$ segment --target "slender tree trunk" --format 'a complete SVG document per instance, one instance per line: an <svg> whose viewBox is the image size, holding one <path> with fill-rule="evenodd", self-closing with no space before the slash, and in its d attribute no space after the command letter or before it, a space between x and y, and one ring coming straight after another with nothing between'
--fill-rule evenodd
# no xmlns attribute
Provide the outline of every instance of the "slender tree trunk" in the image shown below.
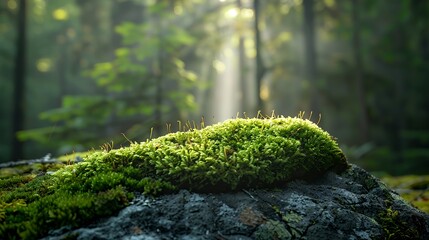
<svg viewBox="0 0 429 240"><path fill-rule="evenodd" d="M359 109L359 123L360 143L365 143L368 139L369 134L368 119L368 112L366 103L365 98L365 87L364 80L362 74L363 68L361 52L360 29L360 18L359 5L358 0L352 0L352 12L353 32L353 36L352 42L353 50L355 65L355 82L358 99Z"/></svg>
<svg viewBox="0 0 429 240"><path fill-rule="evenodd" d="M22 158L23 154L23 144L17 138L17 132L23 129L24 125L25 109L26 111L25 102L25 87L26 65L26 0L19 0L19 7L17 15L17 30L16 53L15 61L14 80L14 94L13 96L14 100L13 105L12 124L13 136L11 154L11 159L14 161Z"/></svg>
<svg viewBox="0 0 429 240"><path fill-rule="evenodd" d="M161 130L162 126L162 117L163 95L163 82L164 78L163 73L164 69L163 54L162 45L163 45L162 41L162 37L163 36L159 35L158 59L156 70L158 72L155 74L156 78L155 81L156 81L155 112L155 132L157 136L161 136L162 132Z"/></svg>
<svg viewBox="0 0 429 240"><path fill-rule="evenodd" d="M317 56L315 42L314 4L314 0L303 0L304 14L304 27L305 47L305 51L306 71L305 75L310 84L310 109L315 115L320 113L319 99L317 87Z"/></svg>
<svg viewBox="0 0 429 240"><path fill-rule="evenodd" d="M163 51L164 45L164 24L160 15L156 13L156 18L158 41L157 58L157 62L154 63L155 79L156 90L155 97L155 127L154 125L156 135L161 137L162 132L161 127L162 129L162 123L163 119L162 112L164 89L163 90L164 74L164 49Z"/></svg>
<svg viewBox="0 0 429 240"><path fill-rule="evenodd" d="M257 110L263 111L264 109L264 104L260 94L261 88L262 79L263 79L265 72L265 70L261 54L262 47L261 43L261 39L259 26L260 10L260 1L258 0L254 0L254 7L253 5L254 11L254 25L255 39L256 61L256 80L257 102Z"/></svg>
<svg viewBox="0 0 429 240"><path fill-rule="evenodd" d="M239 24L240 28L238 30L239 35L238 50L238 61L239 77L241 93L241 105L240 107L242 112L248 112L249 105L248 101L247 88L248 83L246 81L246 66L245 68L246 62L244 44L244 40L242 28L243 24L242 11L243 6L242 4L242 0L237 0L237 7L239 8L240 12Z"/></svg>

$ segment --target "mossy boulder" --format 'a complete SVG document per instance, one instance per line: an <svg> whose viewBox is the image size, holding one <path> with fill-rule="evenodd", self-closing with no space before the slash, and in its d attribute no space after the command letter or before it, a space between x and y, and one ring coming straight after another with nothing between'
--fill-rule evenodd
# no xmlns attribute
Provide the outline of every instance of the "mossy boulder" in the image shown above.
<svg viewBox="0 0 429 240"><path fill-rule="evenodd" d="M263 239L286 239L329 240L335 239L378 240L391 239L424 240L429 239L429 216L408 204L395 193L372 175L355 165L351 166L341 173L329 172L312 181L293 180L282 188L274 189L244 189L240 191L224 193L196 193L185 190L152 198L145 196L137 196L131 204L114 216L77 229L63 228L53 231L43 240L64 239L207 239L238 239L242 240Z"/></svg>
<svg viewBox="0 0 429 240"><path fill-rule="evenodd" d="M313 179L330 170L341 171L346 169L348 165L344 155L333 138L311 121L299 118L288 118L281 117L264 119L233 119L201 129L191 129L185 132L171 133L161 137L140 143L134 143L128 147L107 151L98 151L87 155L82 162L64 167L53 174L41 177L31 176L0 179L0 190L2 194L0 198L0 237L5 238L12 237L29 238L40 237L52 229L67 225L73 227L77 227L100 216L106 216L126 206L133 197L132 192L141 192L147 195L157 195L183 189L201 192L215 192L232 191L244 188L264 188L279 187L295 179Z"/></svg>

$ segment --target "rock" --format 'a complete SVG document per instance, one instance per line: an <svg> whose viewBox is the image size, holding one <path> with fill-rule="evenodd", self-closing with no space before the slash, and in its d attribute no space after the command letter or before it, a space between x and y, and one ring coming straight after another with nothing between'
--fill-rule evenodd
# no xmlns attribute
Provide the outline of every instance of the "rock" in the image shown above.
<svg viewBox="0 0 429 240"><path fill-rule="evenodd" d="M196 193L182 190L175 194L166 195L155 198L149 198L142 195L136 198L131 205L125 208L116 216L100 220L84 227L72 230L66 227L51 232L44 239L60 239L72 237L78 239L188 239L229 239L233 240L262 239L379 239L429 239L429 216L406 203L401 197L369 173L352 164L347 170L341 173L328 172L321 177L307 182L300 180L290 182L284 188L272 190L250 189L227 193Z"/></svg>

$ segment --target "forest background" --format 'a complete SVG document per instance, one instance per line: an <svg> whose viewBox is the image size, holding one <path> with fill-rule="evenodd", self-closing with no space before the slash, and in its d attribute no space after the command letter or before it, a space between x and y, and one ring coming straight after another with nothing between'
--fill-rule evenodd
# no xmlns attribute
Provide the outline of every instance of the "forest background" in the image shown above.
<svg viewBox="0 0 429 240"><path fill-rule="evenodd" d="M0 162L43 157L47 153L59 155L99 148L106 143L115 147L126 146L129 141L140 141L201 123L202 117L206 126L239 115L253 117L260 111L267 115L275 114L295 116L301 111L338 139L349 160L369 170L396 175L409 174L429 174L429 97L429 1L422 0L159 0L5 0L0 2L0 132Z"/></svg>

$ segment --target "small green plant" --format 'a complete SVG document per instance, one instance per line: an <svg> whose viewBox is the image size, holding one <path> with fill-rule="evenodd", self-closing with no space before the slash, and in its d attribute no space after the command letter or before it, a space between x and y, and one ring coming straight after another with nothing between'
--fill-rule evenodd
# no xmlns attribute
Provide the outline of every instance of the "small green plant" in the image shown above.
<svg viewBox="0 0 429 240"><path fill-rule="evenodd" d="M306 179L317 177L329 170L344 170L348 165L344 155L333 138L311 121L300 118L271 117L262 119L258 118L234 119L210 126L199 129L189 122L185 124L187 131L171 133L161 137L140 143L132 143L130 147L112 149L113 143L103 146L105 151L95 151L84 157L84 161L71 165L67 165L53 174L39 177L32 176L11 178L6 180L0 180L0 217L2 221L0 228L0 237L31 239L43 236L50 230L64 226L78 227L98 217L110 215L127 205L133 197L131 193L141 192L147 195L157 195L185 188L195 191L210 192L230 191L250 187L278 187L295 178Z"/></svg>

